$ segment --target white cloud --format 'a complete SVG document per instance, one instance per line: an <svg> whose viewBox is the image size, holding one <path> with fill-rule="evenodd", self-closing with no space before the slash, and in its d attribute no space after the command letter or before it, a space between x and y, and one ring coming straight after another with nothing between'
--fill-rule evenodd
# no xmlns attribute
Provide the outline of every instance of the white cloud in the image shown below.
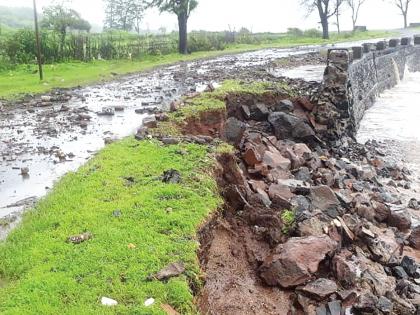
<svg viewBox="0 0 420 315"><path fill-rule="evenodd" d="M220 30L235 29L246 27L256 32L265 31L270 31L274 32L283 31L290 27L308 28L319 27L317 15L313 14L308 19L300 7L298 0L261 0L257 1L249 0L200 0L199 6L191 16L189 25L190 29ZM402 18L397 9L383 0L368 0L361 13L359 24L366 25L371 29L383 29L398 28L402 26ZM104 18L104 8L102 0L73 0L73 7L81 13L83 17L93 23L101 25ZM165 26L168 30L175 29L177 20L174 16L167 14L159 14L156 9L146 15L144 22L144 28L157 29L161 26ZM413 0L409 20L413 22L420 22L420 0ZM0 5L21 6L32 6L32 0L0 0ZM350 13L347 9L342 15L342 25L344 29L349 29L351 25ZM49 4L53 0L37 0L39 8ZM331 29L336 28L331 24Z"/></svg>

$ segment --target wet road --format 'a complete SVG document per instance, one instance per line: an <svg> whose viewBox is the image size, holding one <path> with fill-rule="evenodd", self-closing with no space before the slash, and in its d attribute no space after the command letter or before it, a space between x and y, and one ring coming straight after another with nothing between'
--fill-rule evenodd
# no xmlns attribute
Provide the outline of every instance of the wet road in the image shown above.
<svg viewBox="0 0 420 315"><path fill-rule="evenodd" d="M251 78L257 73L303 78L307 80L321 80L324 66L307 64L290 69L286 67L272 68L272 62L281 58L306 54L324 49L318 46L308 46L299 48L285 49L268 49L234 55L229 55L207 60L194 61L161 68L145 73L125 77L114 82L73 90L67 97L71 99L66 102L55 102L46 106L37 106L35 100L0 112L0 219L19 212L24 207L20 201L27 198L44 196L53 185L55 181L67 172L75 170L83 164L105 145L105 139L118 139L135 133L146 113L137 113L148 109L169 107L170 102L189 92L202 91L210 83L217 83L226 79ZM115 113L111 116L96 115L108 107ZM350 47L362 43L355 42L336 45ZM22 168L29 168L29 174L22 174Z"/></svg>
<svg viewBox="0 0 420 315"><path fill-rule="evenodd" d="M185 93L202 90L210 83L238 77L239 72L244 73L254 70L265 71L268 64L275 59L315 51L316 46L297 49L270 49L236 55L230 55L208 60L185 63L154 70L147 73L129 76L115 82L95 86L72 91L67 97L72 97L68 102L55 102L44 107L30 102L12 110L0 112L0 218L20 209L22 206L14 207L9 206L23 199L34 196L39 197L44 195L57 179L67 172L75 170L105 145L105 138L118 139L135 133L142 120L148 114L136 114L142 109L164 108ZM113 116L96 115L105 108L118 109ZM305 71L294 71L293 77L305 77ZM22 175L21 168L29 168L29 175Z"/></svg>

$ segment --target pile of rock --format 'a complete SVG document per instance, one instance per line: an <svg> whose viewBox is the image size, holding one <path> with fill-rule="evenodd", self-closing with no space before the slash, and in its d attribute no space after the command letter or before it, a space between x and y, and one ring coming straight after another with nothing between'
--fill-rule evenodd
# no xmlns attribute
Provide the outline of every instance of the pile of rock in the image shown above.
<svg viewBox="0 0 420 315"><path fill-rule="evenodd" d="M410 188L409 171L403 167L388 163L370 147L358 145L350 138L331 139L331 133L324 133L330 126L320 124L314 115L319 112L318 105L314 105L307 99L295 98L268 105L257 102L239 106L239 110L231 110L225 126L225 138L239 149L238 157L243 183L228 193L237 195L240 202L230 203L230 211L246 220L258 237L267 241L271 249L265 257L255 257L258 275L268 285L293 291L292 314L415 314L420 304L420 269L415 260L406 253L406 248L412 245L411 252L420 246L420 227L412 228L412 216L416 217L417 200L401 200L398 189ZM294 213L294 223L286 222L282 214L286 211Z"/></svg>
<svg viewBox="0 0 420 315"><path fill-rule="evenodd" d="M376 142L360 146L349 136L351 129L343 125L345 132L339 131L341 115L334 104L330 93L324 89L316 100L314 85L309 93L291 98L267 97L267 102L238 95L227 96L227 118L225 122L214 124L223 128L215 132L237 148L237 170L235 165L226 165L221 192L226 202L226 213L249 226L258 240L263 240L267 246L260 251L251 251L247 253L258 277L266 284L292 293L291 314L316 314L323 315L364 314L420 314L420 269L414 257L420 246L420 227L417 228L419 204L415 198L405 200L399 192L410 188L410 172L405 168L386 161ZM163 143L168 145L186 141L210 145L214 140L210 135L187 135L177 137L157 136ZM166 121L169 117L162 112L144 119L144 127L140 129L135 137L140 140L152 136L150 130L158 126L159 121ZM346 80L337 74L336 80Z"/></svg>

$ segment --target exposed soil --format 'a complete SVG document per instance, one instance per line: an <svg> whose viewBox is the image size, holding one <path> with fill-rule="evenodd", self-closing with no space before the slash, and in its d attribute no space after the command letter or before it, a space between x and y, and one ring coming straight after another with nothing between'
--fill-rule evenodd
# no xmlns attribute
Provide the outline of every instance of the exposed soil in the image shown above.
<svg viewBox="0 0 420 315"><path fill-rule="evenodd" d="M257 277L255 261L247 259L249 255L260 255L264 256L270 251L265 242L255 239L255 235L248 224L234 219L220 219L215 222L213 227L206 236L208 243L201 243L204 250L200 258L203 269L206 275L205 286L199 297L199 307L202 314L282 314L287 315L289 307L289 293L277 288L268 287Z"/></svg>
<svg viewBox="0 0 420 315"><path fill-rule="evenodd" d="M198 305L202 314L284 314L288 314L289 297L290 293L276 288L267 287L257 275L258 266L257 261L261 261L271 251L268 243L263 239L259 238L249 223L236 214L235 207L243 207L244 201L242 195L235 190L244 188L243 178L237 166L236 158L228 153L220 157L219 163L220 167L216 172L220 189L226 200L224 211L212 219L199 233L201 246L199 257L205 276L205 285L198 298Z"/></svg>

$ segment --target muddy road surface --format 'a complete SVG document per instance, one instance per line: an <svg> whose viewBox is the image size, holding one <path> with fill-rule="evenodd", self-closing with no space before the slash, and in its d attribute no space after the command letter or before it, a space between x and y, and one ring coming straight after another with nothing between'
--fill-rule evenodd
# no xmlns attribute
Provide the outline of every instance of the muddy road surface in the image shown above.
<svg viewBox="0 0 420 315"><path fill-rule="evenodd" d="M66 173L77 169L109 142L135 133L144 118L155 111L167 108L171 102L188 93L204 90L208 84L216 84L228 79L260 79L284 76L309 80L321 80L324 67L324 58L318 52L323 49L317 45L299 48L285 49L268 49L234 55L227 55L212 59L181 63L138 74L117 78L113 82L82 88L55 91L45 95L26 98L19 103L0 103L0 239L4 238L8 230L18 222L20 214L24 208L31 205L50 190L56 180ZM358 43L348 43L340 45L353 45Z"/></svg>
<svg viewBox="0 0 420 315"><path fill-rule="evenodd" d="M76 169L105 145L109 141L133 134L141 124L143 118L155 110L167 107L172 101L189 92L202 91L210 83L217 83L226 79L247 78L266 75L276 67L273 61L293 55L303 55L297 58L289 65L283 61L281 66L285 71L292 66L316 64L320 61L311 54L305 55L316 48L310 47L302 49L272 49L236 55L230 55L208 60L183 63L154 70L146 73L128 76L114 82L78 89L56 91L49 94L32 98L13 104L4 104L0 110L0 218L20 210L24 204L32 202L34 197L43 196L52 186L54 181L67 172ZM295 71L293 75L305 77L304 72ZM276 75L283 74L277 69Z"/></svg>

